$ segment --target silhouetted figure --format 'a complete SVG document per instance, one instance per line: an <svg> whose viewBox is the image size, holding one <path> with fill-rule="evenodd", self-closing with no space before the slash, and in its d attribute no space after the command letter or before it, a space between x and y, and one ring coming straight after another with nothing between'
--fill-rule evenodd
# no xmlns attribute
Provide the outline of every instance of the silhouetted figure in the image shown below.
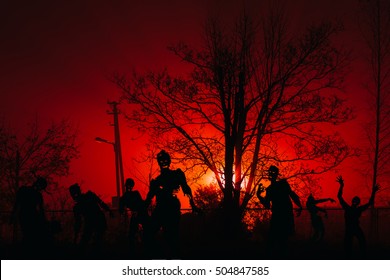
<svg viewBox="0 0 390 280"><path fill-rule="evenodd" d="M357 196L353 197L351 206L343 199L343 194L344 182L342 176L338 176L337 181L340 186L338 193L338 198L341 205L344 210L345 224L345 230L344 245L347 257L352 257L352 251L353 237L356 237L358 240L361 253L363 257L366 256L366 240L363 232L359 224L359 220L361 215L363 211L367 210L373 204L375 197L376 192L379 190L379 186L375 185L372 189L371 196L368 203L363 205L359 206L360 202L360 198Z"/></svg>
<svg viewBox="0 0 390 280"><path fill-rule="evenodd" d="M18 218L21 229L23 241L24 251L33 257L43 253L47 248L47 242L49 239L48 223L45 216L43 202L42 191L46 189L47 185L46 179L40 177L30 186L23 186L16 192L16 198L11 216L10 223L14 223L17 216Z"/></svg>
<svg viewBox="0 0 390 280"><path fill-rule="evenodd" d="M89 191L85 193L82 193L79 184L74 184L69 187L70 193L75 203L73 210L75 220L74 227L74 244L79 244L82 253L85 253L86 246L93 238L97 249L100 249L105 231L106 231L107 227L106 219L103 210L108 211L111 216L111 211L107 204L102 201L94 192ZM78 241L81 228L83 229L80 240Z"/></svg>
<svg viewBox="0 0 390 280"><path fill-rule="evenodd" d="M300 215L302 208L298 195L293 191L288 183L286 179L278 180L279 170L276 166L271 165L268 171L269 180L271 181L271 185L265 189L260 183L260 185L257 191L257 196L266 209L271 209L272 213L270 224L269 234L267 246L267 254L276 253L275 250L280 250L280 256L285 256L287 253L288 237L295 233L293 207L291 200L298 206L297 215ZM265 190L266 193L264 197L260 196Z"/></svg>
<svg viewBox="0 0 390 280"><path fill-rule="evenodd" d="M139 192L133 190L135 184L133 179L127 178L125 184L126 191L122 196L119 201L119 212L125 215L126 209L130 210L130 218L128 234L129 238L129 244L130 254L134 255L136 248L136 244L137 234L139 231L139 226L141 225L143 229L143 235L147 229L147 225L149 221L149 217L145 203L141 196Z"/></svg>
<svg viewBox="0 0 390 280"><path fill-rule="evenodd" d="M312 240L315 241L322 241L325 233L325 228L321 217L318 212L322 212L326 215L328 214L327 213L325 209L318 206L317 205L317 204L322 203L329 201L333 203L335 202L335 200L331 198L318 199L314 199L314 198L311 193L308 197L306 204L307 210L309 211L311 219L312 227L314 232L313 233Z"/></svg>
<svg viewBox="0 0 390 280"><path fill-rule="evenodd" d="M195 205L193 200L191 188L188 186L185 175L181 169L172 170L170 169L171 159L169 155L166 151L162 150L157 154L157 159L161 172L159 176L151 181L149 191L146 198L146 207L150 204L152 199L156 196L156 205L151 216L150 231L150 237L153 239L161 227L168 246L167 257L177 257L179 253L179 225L181 212L180 211L181 204L176 195L180 188L180 186L185 195L189 197L190 204L193 211L198 211L198 209Z"/></svg>

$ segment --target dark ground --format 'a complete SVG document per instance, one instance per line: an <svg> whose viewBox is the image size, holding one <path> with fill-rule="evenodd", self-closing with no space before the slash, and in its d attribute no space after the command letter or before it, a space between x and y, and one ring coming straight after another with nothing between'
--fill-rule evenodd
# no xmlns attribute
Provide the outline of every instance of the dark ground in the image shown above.
<svg viewBox="0 0 390 280"><path fill-rule="evenodd" d="M288 254L281 257L265 255L266 239L269 225L265 222L257 222L251 230L241 231L241 235L233 239L227 239L227 231L221 227L218 219L212 219L186 214L182 215L181 226L180 255L176 258L183 259L195 259L199 260L218 259L222 260L269 259L322 260L355 259L390 259L390 209L380 210L374 232L370 226L369 215L363 216L361 224L367 238L367 256L360 256L357 240L354 241L354 254L350 257L346 258L343 248L343 219L342 212L337 210L329 211L329 217L324 220L326 231L325 238L322 242L314 243L309 240L312 233L308 216L304 213L300 218L296 218L296 235L290 239ZM2 223L0 229L0 259L57 259L61 260L74 259L161 259L170 258L165 254L163 237L159 239L160 248L156 248L153 255L146 256L140 242L134 253L130 254L128 247L127 232L128 222L118 217L114 219L108 219L108 230L105 237L105 242L99 250L95 249L92 245L82 254L73 243L73 226L72 213L67 213L60 216L52 214L49 218L61 221L62 229L54 238L50 245L32 249L25 249L21 242L21 235L19 231L6 223ZM253 212L249 217L254 217Z"/></svg>

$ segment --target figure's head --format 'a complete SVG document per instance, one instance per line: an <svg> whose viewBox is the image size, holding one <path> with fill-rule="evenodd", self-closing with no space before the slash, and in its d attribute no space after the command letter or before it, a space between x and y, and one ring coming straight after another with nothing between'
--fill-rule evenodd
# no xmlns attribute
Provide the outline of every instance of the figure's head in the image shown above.
<svg viewBox="0 0 390 280"><path fill-rule="evenodd" d="M353 197L352 202L352 206L357 207L360 203L360 198L358 196L354 196L356 197Z"/></svg>
<svg viewBox="0 0 390 280"><path fill-rule="evenodd" d="M314 198L312 194L311 193L308 197L307 201L309 202L313 202L314 200Z"/></svg>
<svg viewBox="0 0 390 280"><path fill-rule="evenodd" d="M47 181L46 179L42 177L38 177L35 182L34 182L32 186L38 191L42 191L46 189L47 185Z"/></svg>
<svg viewBox="0 0 390 280"><path fill-rule="evenodd" d="M164 150L161 150L157 155L157 160L159 165L161 169L168 169L171 163L171 159L169 154Z"/></svg>
<svg viewBox="0 0 390 280"><path fill-rule="evenodd" d="M131 191L133 188L135 184L134 180L131 178L127 178L125 182L125 185L126 191Z"/></svg>
<svg viewBox="0 0 390 280"><path fill-rule="evenodd" d="M275 179L277 178L279 174L279 170L276 166L272 165L271 165L268 170L268 175L271 181L273 180L277 180Z"/></svg>
<svg viewBox="0 0 390 280"><path fill-rule="evenodd" d="M76 183L76 184L71 185L69 188L70 195L72 196L73 200L77 201L79 198L81 194L81 190L80 186Z"/></svg>

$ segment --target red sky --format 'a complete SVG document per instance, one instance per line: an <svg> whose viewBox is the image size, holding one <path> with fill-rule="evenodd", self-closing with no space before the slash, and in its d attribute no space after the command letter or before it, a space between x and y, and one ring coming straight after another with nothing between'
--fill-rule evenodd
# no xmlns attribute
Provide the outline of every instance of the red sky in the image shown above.
<svg viewBox="0 0 390 280"><path fill-rule="evenodd" d="M108 198L115 194L114 156L112 147L94 142L96 135L112 141L113 133L110 123L113 116L105 114L108 109L107 100L116 100L120 93L106 77L109 73L133 70L159 69L166 66L174 71L180 71L181 64L165 49L168 45L179 41L196 42L199 38L203 22L208 15L217 13L226 18L233 17L242 7L244 1L168 0L127 1L123 0L108 1L98 0L40 1L20 1L6 0L1 3L0 16L0 116L13 127L21 131L25 129L25 125L37 115L42 125L53 120L68 118L78 125L80 131L81 157L72 164L72 175L63 182L64 185L80 181L84 189L91 189ZM300 0L289 4L288 10L295 28L302 28L302 24L313 18L342 18L346 27L341 43L354 48L354 55L361 54L361 42L354 19L356 18L357 0L322 1ZM348 124L347 140L352 144L361 146L363 142L361 125L366 119L366 98L360 87L361 77L364 73L358 62L357 67L352 67L346 88L351 105L356 107L357 119ZM125 177L134 175L134 171L131 159L137 156L139 142L133 140L133 133L120 118ZM346 183L361 184L359 175L349 161L344 164L343 171ZM325 193L335 196L337 190L337 183L332 184ZM250 12L256 12L256 0L246 2ZM333 183L337 172L328 175ZM347 198L353 194L354 190L346 192ZM360 195L367 198L368 190ZM345 127L339 130L345 133ZM147 190L142 189L143 196Z"/></svg>

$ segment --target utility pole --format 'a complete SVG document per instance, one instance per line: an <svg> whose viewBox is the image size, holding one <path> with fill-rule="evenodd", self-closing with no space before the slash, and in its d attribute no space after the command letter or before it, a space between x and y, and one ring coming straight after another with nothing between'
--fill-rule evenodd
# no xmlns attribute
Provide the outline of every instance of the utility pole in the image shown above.
<svg viewBox="0 0 390 280"><path fill-rule="evenodd" d="M122 156L121 147L120 136L119 121L118 116L120 112L119 112L117 107L119 103L117 102L112 102L108 101L107 103L111 106L111 111L106 112L113 115L114 121L112 125L114 128L114 143L115 159L116 173L117 195L118 202L121 194L125 192L123 183L124 181L123 167Z"/></svg>

